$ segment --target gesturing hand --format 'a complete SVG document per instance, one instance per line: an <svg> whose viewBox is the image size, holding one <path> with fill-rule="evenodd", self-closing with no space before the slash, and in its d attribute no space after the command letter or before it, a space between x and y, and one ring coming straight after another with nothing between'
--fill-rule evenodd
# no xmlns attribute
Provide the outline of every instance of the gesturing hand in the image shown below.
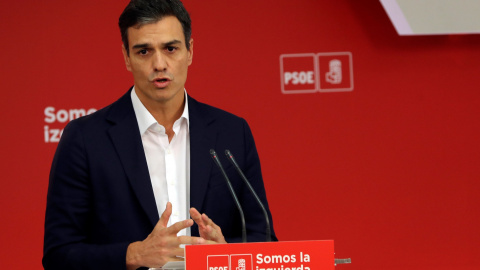
<svg viewBox="0 0 480 270"><path fill-rule="evenodd" d="M205 214L200 214L193 206L190 210L190 216L197 224L199 228L199 233L201 238L212 241L216 243L227 243L222 233L221 228L217 225Z"/></svg>
<svg viewBox="0 0 480 270"><path fill-rule="evenodd" d="M136 269L140 267L160 268L166 263L170 261L183 261L184 249L179 246L183 244L205 244L211 242L199 237L181 236L177 236L178 232L193 225L193 220L190 219L178 222L167 228L168 221L172 212L172 206L169 201L165 210L162 214L160 219L153 230L145 240L132 243L128 246L126 259L127 265L127 269Z"/></svg>

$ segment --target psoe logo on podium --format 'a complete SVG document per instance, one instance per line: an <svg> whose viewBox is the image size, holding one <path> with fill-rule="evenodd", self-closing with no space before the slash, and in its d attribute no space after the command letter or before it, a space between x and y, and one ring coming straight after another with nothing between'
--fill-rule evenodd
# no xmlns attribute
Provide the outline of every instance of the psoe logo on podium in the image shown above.
<svg viewBox="0 0 480 270"><path fill-rule="evenodd" d="M318 67L315 54L311 53L305 54L284 54L280 56L281 81L282 93L286 94L303 93L313 93L317 91L317 73Z"/></svg>
<svg viewBox="0 0 480 270"><path fill-rule="evenodd" d="M229 255L209 255L211 256L207 256L207 269L210 270L230 270L229 263Z"/></svg>
<svg viewBox="0 0 480 270"><path fill-rule="evenodd" d="M230 262L231 270L253 270L253 264L252 255L250 254L232 254L230 257Z"/></svg>
<svg viewBox="0 0 480 270"><path fill-rule="evenodd" d="M318 53L317 56L319 67L319 92L334 92L353 91L353 75L352 54L349 52L339 52L335 53Z"/></svg>

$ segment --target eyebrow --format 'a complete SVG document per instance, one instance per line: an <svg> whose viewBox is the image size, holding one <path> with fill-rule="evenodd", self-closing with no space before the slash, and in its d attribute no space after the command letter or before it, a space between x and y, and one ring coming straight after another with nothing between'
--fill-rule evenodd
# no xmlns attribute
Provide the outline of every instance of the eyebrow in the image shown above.
<svg viewBox="0 0 480 270"><path fill-rule="evenodd" d="M132 45L132 49L136 49L145 48L149 47L151 45L148 43L145 43L141 44L137 44L133 46Z"/></svg>
<svg viewBox="0 0 480 270"><path fill-rule="evenodd" d="M140 49L147 48L153 46L149 43L143 43L139 44L136 44L132 46L132 49ZM174 45L183 43L179 40L173 40L162 44L163 47L171 46Z"/></svg>
<svg viewBox="0 0 480 270"><path fill-rule="evenodd" d="M162 44L165 46L169 46L179 44L183 43L182 42L178 40L173 40L169 42Z"/></svg>

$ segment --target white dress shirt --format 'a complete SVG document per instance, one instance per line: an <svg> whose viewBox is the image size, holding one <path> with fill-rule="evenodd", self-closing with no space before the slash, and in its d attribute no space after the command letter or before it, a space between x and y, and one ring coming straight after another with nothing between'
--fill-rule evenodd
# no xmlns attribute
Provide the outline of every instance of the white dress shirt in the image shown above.
<svg viewBox="0 0 480 270"><path fill-rule="evenodd" d="M160 217L166 207L167 202L172 202L172 214L167 225L169 226L175 223L189 218L190 198L190 158L189 121L187 95L185 90L185 104L183 112L180 118L175 121L173 127L174 135L170 143L164 127L158 123L149 111L145 107L139 99L135 92L135 87L131 92L132 101L137 120L145 154L157 208ZM191 235L190 228L180 231L178 235Z"/></svg>

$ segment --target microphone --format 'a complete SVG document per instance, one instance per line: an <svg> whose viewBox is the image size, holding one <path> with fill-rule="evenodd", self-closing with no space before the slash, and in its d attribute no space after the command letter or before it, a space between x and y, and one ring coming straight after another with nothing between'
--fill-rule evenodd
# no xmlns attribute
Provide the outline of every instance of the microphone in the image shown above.
<svg viewBox="0 0 480 270"><path fill-rule="evenodd" d="M242 242L245 243L247 242L246 231L246 226L245 221L244 214L239 201L236 195L229 179L227 175L224 170L224 169L219 160L215 151L216 150L210 149L210 153L213 159L221 171L222 174L226 182L228 187L231 194L240 213L241 220L242 226Z"/></svg>
<svg viewBox="0 0 480 270"><path fill-rule="evenodd" d="M229 150L228 149L224 151L227 157L236 169L239 174L253 195L263 212L265 218L266 224L266 242L270 242L271 240L271 234L270 221L266 210L263 204L251 185L240 168L235 159Z"/></svg>

